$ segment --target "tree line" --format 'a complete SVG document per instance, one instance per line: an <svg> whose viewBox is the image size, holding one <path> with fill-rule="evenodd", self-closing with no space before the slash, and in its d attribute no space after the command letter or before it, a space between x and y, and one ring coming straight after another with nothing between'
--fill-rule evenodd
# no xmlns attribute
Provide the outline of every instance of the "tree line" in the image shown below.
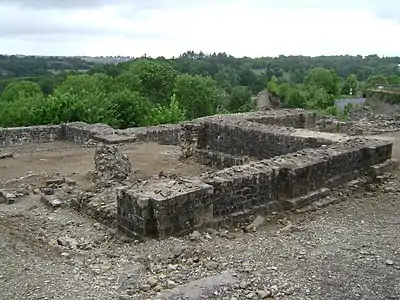
<svg viewBox="0 0 400 300"><path fill-rule="evenodd" d="M338 56L312 58L300 56L269 58L236 58L224 53L207 55L190 51L177 58L169 59L161 57L154 59L145 57L117 64L91 65L84 73L74 70L42 75L40 68L36 77L29 67L29 76L3 78L0 83L0 126L22 126L40 124L57 124L63 122L81 121L91 123L101 122L119 128L172 123L218 113L241 112L253 109L255 104L253 96L264 89L281 100L283 107L297 107L316 110L335 115L339 113L334 104L336 98L362 96L366 89L381 84L400 84L400 77L398 71L398 58Z"/></svg>

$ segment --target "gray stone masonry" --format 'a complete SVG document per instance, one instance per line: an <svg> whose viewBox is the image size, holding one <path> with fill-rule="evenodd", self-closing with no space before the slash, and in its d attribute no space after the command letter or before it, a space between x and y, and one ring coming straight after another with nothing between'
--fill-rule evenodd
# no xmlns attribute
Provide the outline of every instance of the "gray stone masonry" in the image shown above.
<svg viewBox="0 0 400 300"><path fill-rule="evenodd" d="M258 159L263 159L286 154L306 148L316 148L325 145L331 144L348 138L347 136L327 133L319 133L304 129L300 129L285 127L273 126L247 121L222 120L218 121L205 121L199 129L198 148L227 153L236 156L249 156Z"/></svg>
<svg viewBox="0 0 400 300"><path fill-rule="evenodd" d="M42 143L55 141L61 139L61 126L57 125L53 126L38 126L28 127L6 128L0 128L0 146L4 147L8 146L23 145L34 143Z"/></svg>
<svg viewBox="0 0 400 300"><path fill-rule="evenodd" d="M181 125L177 124L170 124L146 127L130 128L122 130L116 129L104 124L88 124L81 122L74 122L58 125L45 125L25 127L9 128L0 128L0 146L4 147L8 146L35 143L40 143L51 142L57 140L63 140L72 141L78 143L85 143L89 141L100 142L107 144L116 144L138 142L157 142L161 144L176 145L180 144ZM274 124L284 125L288 125L301 128L307 128L313 119L313 114L307 112L303 110L279 110L277 111L269 111L206 117L193 121L200 123L206 120L225 120L230 119L235 120L244 120L248 119L255 122L265 123L270 121ZM308 121L303 122L303 119Z"/></svg>
<svg viewBox="0 0 400 300"><path fill-rule="evenodd" d="M198 161L215 167L220 170L202 176L172 180L164 178L154 179L133 186L115 186L116 201L107 212L107 222L114 223L111 219L115 217L119 229L126 234L132 236L142 235L162 238L170 235L184 234L196 229L223 224L230 224L247 220L256 214L267 214L280 209L292 209L307 205L330 193L331 189L361 176L369 176L379 181L383 173L398 164L391 159L392 143L377 139L354 137L345 134L311 131L316 127L314 114L301 110L270 110L259 112L212 116L178 124L118 130L103 124L87 124L78 122L52 126L38 126L18 128L0 128L0 146L6 146L66 140L81 143L89 142L111 144L142 142L157 142L161 144L181 145L184 158L194 156ZM83 207L86 203L82 197L79 208L92 211L97 208Z"/></svg>
<svg viewBox="0 0 400 300"><path fill-rule="evenodd" d="M184 185L178 185L174 182L157 181L146 184L146 190L128 190L118 196L118 222L123 228L124 233L134 232L142 234L163 237L173 234L187 233L191 230L215 224L220 224L240 221L241 216L247 217L256 213L270 213L281 208L293 206L293 199L299 198L324 188L334 188L361 175L365 172L370 172L370 167L385 162L390 156L392 144L381 140L371 140L357 138L315 149L305 149L293 153L239 166L235 166L194 179L195 189L192 182L188 187ZM137 216L147 215L152 221L145 221L142 216L138 221ZM140 212L140 207L145 207L146 213ZM151 228L151 232L146 232L146 225ZM139 201L147 205L138 205ZM127 207L127 202L134 203Z"/></svg>
<svg viewBox="0 0 400 300"><path fill-rule="evenodd" d="M132 166L127 155L119 152L117 146L113 145L100 144L96 147L94 157L95 165L94 180L98 186L103 187L109 187L115 184L120 186L126 180L127 180L132 172Z"/></svg>
<svg viewBox="0 0 400 300"><path fill-rule="evenodd" d="M213 167L213 168L222 169L231 167L235 165L241 165L250 161L250 158L247 156L235 156L221 152L202 149L196 149L195 157L196 157L198 162L205 165Z"/></svg>
<svg viewBox="0 0 400 300"><path fill-rule="evenodd" d="M162 238L178 232L181 233L190 233L194 228L204 227L212 223L213 213L212 209L213 207L211 195L213 191L213 187L197 179L181 179L177 180L162 180L143 184L140 188L132 190L122 190L118 197L118 228L127 235L134 236L138 234L154 236Z"/></svg>
<svg viewBox="0 0 400 300"><path fill-rule="evenodd" d="M182 226L183 210L194 220L204 220L204 215L208 216L206 222L187 222L192 229L221 224L240 222L257 213L269 213L285 208L292 208L308 204L329 193L330 189L371 172L371 168L384 162L391 158L392 143L383 140L352 137L346 135L311 131L303 128L283 127L248 121L242 114L204 118L182 124L184 143L197 137L195 156L204 162L224 169L195 179L204 183L203 191L181 193L180 203L189 203L193 201L197 207L208 208L203 210L193 210L183 205L177 206L175 197L169 186L159 182L153 182L146 185L146 193L134 190L127 191L117 196L118 216L118 223L124 222L124 232L133 233L137 227L134 219L120 221L121 213L125 216L139 214L125 211L126 206L120 205L135 195L140 195L142 201L148 200L150 204L145 207L154 219L151 228L151 235L162 237L173 234L187 233L189 228ZM153 190L162 191L163 198L158 199L157 205L163 205L163 210L155 211L154 198L145 195ZM140 234L148 235L145 228L141 227Z"/></svg>
<svg viewBox="0 0 400 300"><path fill-rule="evenodd" d="M269 125L275 125L288 127L299 128L312 128L315 126L316 118L316 114L314 113L306 112L300 109L296 109L292 110L272 110L265 112L260 111L248 113L241 114L245 120Z"/></svg>

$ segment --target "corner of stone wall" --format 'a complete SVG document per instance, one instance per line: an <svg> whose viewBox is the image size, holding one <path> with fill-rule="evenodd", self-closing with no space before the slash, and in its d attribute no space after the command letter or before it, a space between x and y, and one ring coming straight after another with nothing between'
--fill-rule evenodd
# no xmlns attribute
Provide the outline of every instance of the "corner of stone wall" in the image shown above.
<svg viewBox="0 0 400 300"><path fill-rule="evenodd" d="M120 190L117 196L117 219L118 229L129 237L134 237L138 235L153 236L157 236L157 225L150 199L134 190L126 190Z"/></svg>
<svg viewBox="0 0 400 300"><path fill-rule="evenodd" d="M213 208L212 197L213 187L198 180L187 180L181 179L176 181L164 181L162 180L150 183L143 187L135 190L123 190L117 197L117 221L119 230L130 236L141 235L162 238L172 235L186 234L197 228L205 227L213 221Z"/></svg>

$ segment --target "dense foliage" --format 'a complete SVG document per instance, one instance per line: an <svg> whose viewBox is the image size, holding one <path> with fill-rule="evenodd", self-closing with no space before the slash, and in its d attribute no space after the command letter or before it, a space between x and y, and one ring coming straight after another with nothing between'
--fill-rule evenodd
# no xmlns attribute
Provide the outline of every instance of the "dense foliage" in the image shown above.
<svg viewBox="0 0 400 300"><path fill-rule="evenodd" d="M103 64L99 65L76 58L46 58L6 56L0 56L0 126L20 126L38 124L54 124L62 122L81 121L91 123L102 122L121 128L178 122L217 113L232 112L241 112L251 110L255 104L252 97L265 88L270 94L279 98L284 107L296 107L324 111L330 114L339 114L334 104L337 98L360 96L369 88L379 85L400 84L398 65L400 58L380 58L376 56L344 56L308 57L298 56L271 58L236 58L223 53L208 55L189 51L177 58L167 59L160 57L156 59L143 58L117 64Z"/></svg>

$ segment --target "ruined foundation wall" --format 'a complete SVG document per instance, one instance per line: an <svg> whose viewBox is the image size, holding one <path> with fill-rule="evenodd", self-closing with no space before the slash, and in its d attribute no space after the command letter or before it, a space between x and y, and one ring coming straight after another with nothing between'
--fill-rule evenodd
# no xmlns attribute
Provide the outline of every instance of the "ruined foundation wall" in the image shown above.
<svg viewBox="0 0 400 300"><path fill-rule="evenodd" d="M133 194L142 195L142 201L146 200L147 215L152 217L152 234L161 237L173 234L185 233L191 230L202 227L211 223L217 224L231 222L236 223L256 213L269 213L287 205L286 201L300 197L324 187L333 188L359 176L368 171L370 167L384 162L390 158L392 143L380 140L353 139L348 141L316 149L306 149L294 153L240 166L236 166L202 176L196 180L205 184L197 183L196 193L180 185L180 197L173 196L176 185L169 182L164 185L159 182L147 184L145 193L132 190L121 193L117 199L118 212L118 222L123 222L124 232L132 235L136 228L146 224L142 219L138 225L130 216L137 215L137 200L132 200ZM134 201L136 211L132 211L127 203ZM147 235L146 229L141 227L140 232Z"/></svg>
<svg viewBox="0 0 400 300"><path fill-rule="evenodd" d="M127 235L134 236L135 234L155 236L156 237L165 237L178 232L182 234L191 232L194 228L207 226L212 223L212 199L210 196L213 188L199 180L189 180L165 181L161 180L134 190L122 190L118 197L118 228ZM169 190L164 190L166 185Z"/></svg>
<svg viewBox="0 0 400 300"><path fill-rule="evenodd" d="M62 139L62 129L60 125L55 125L53 126L36 126L26 127L4 128L0 128L0 146L5 147L10 146L31 144L32 143L42 143L51 142Z"/></svg>
<svg viewBox="0 0 400 300"><path fill-rule="evenodd" d="M271 111L263 112L254 112L243 114L243 118L248 121L269 125L273 125L289 127L298 128L314 128L316 121L316 114L300 109L286 109L284 110Z"/></svg>
<svg viewBox="0 0 400 300"><path fill-rule="evenodd" d="M123 130L118 131L118 134L125 135L132 135L136 136L137 141L146 142L156 142L161 144L170 145L178 145L179 141L180 125L178 124L168 124L164 125L145 127L131 128Z"/></svg>
<svg viewBox="0 0 400 300"><path fill-rule="evenodd" d="M81 122L74 122L60 125L46 125L25 127L7 128L0 128L0 146L24 145L24 144L52 142L58 140L63 140L78 143L85 143L89 141L100 142L107 144L115 144L139 142L157 142L161 144L179 145L179 138L180 126L175 124L171 125L166 125L147 127L131 128L123 130L117 130L105 124L88 124Z"/></svg>
<svg viewBox="0 0 400 300"><path fill-rule="evenodd" d="M254 158L261 159L269 158L297 151L306 148L315 148L335 142L336 136L333 137L327 134L317 134L308 130L265 125L258 123L246 121L239 121L235 122L204 122L199 130L198 149L204 149L226 153L235 156L242 156L246 155Z"/></svg>
<svg viewBox="0 0 400 300"><path fill-rule="evenodd" d="M69 123L64 125L64 133L65 139L79 143L84 143L90 140L107 144L116 144L138 142L158 142L162 144L178 145L178 137L180 128L179 125L165 125L146 127L130 128L122 130L115 129L105 124L88 124L80 122L76 122L74 123Z"/></svg>
<svg viewBox="0 0 400 300"><path fill-rule="evenodd" d="M250 158L247 156L235 156L228 154L216 151L212 151L203 149L196 149L195 156L198 162L204 165L219 169L223 169L231 167L237 165L241 165L246 163L250 161Z"/></svg>
<svg viewBox="0 0 400 300"><path fill-rule="evenodd" d="M89 141L100 142L108 144L114 144L138 142L157 142L161 144L176 145L180 144L179 136L180 138L181 126L178 124L173 124L145 127L130 128L122 130L115 129L105 124L88 124L81 122L74 122L58 125L48 125L24 127L12 128L0 128L0 145L4 147L6 146L50 142L57 140L65 140L80 143L85 143ZM204 117L194 121L200 123L210 119L211 120L217 119L222 120L232 119L249 120L260 123L285 125L302 128L311 122L313 115L302 110L278 110L276 111L256 112L228 115Z"/></svg>

